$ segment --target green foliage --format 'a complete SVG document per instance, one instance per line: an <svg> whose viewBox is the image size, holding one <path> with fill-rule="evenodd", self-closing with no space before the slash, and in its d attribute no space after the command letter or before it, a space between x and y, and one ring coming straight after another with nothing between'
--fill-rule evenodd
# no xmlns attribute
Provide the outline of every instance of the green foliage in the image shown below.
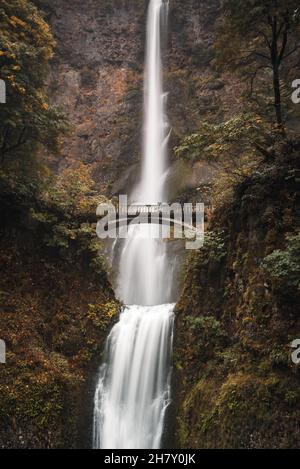
<svg viewBox="0 0 300 469"><path fill-rule="evenodd" d="M208 236L202 249L194 253L186 274L184 290L178 309L175 351L183 390L179 397L179 413L177 433L181 447L222 448L295 448L299 446L299 428L297 424L300 412L298 367L291 362L291 343L299 329L299 313L300 243L299 234L291 235L298 226L298 211L297 190L299 159L298 150L290 150L284 145L277 153L282 156L262 165L239 185L234 195L234 201L217 208L209 227L214 232ZM284 234L290 234L285 245L283 241ZM216 262L214 250L222 261ZM260 262L266 256L263 267Z"/></svg>
<svg viewBox="0 0 300 469"><path fill-rule="evenodd" d="M299 292L300 288L300 234L296 234L298 235L287 237L287 245L285 249L275 251L264 259L263 268L268 272L272 279L276 281L282 288L288 287Z"/></svg>
<svg viewBox="0 0 300 469"><path fill-rule="evenodd" d="M99 203L105 200L104 196L99 196L95 188L95 184L91 176L91 172L90 168L82 163L78 163L76 166L72 166L64 170L54 181L50 179L43 192L43 199L46 205L60 210L71 218L84 218L84 214L88 218L96 213L96 209Z"/></svg>
<svg viewBox="0 0 300 469"><path fill-rule="evenodd" d="M0 393L2 405L0 412L0 421L4 418L17 419L22 418L27 423L35 421L35 423L40 430L49 431L55 421L62 415L63 407L61 386L57 382L51 375L42 374L39 376L34 376L29 369L19 367L19 376L15 383L14 392L9 396L5 384L0 385ZM4 384L6 380L4 375Z"/></svg>
<svg viewBox="0 0 300 469"><path fill-rule="evenodd" d="M195 335L197 339L197 353L200 361L205 361L211 352L215 353L219 351L226 343L228 339L227 333L224 330L221 323L212 316L203 316L197 317L191 316L187 316L186 321L190 330L192 330Z"/></svg>
<svg viewBox="0 0 300 469"><path fill-rule="evenodd" d="M79 262L84 261L98 275L105 277L107 268L105 258L102 252L103 245L96 235L96 220L95 216L97 205L104 200L102 196L98 196L94 188L94 182L91 177L89 168L82 164L78 164L78 166L66 169L56 178L51 177L44 185L44 189L39 195L37 207L30 209L30 218L38 224L38 228L41 232L46 246L57 249L64 258L70 260L75 258Z"/></svg>
<svg viewBox="0 0 300 469"><path fill-rule="evenodd" d="M205 160L209 162L216 162L225 164L227 159L236 160L246 154L253 158L257 155L253 143L256 141L261 143L264 135L263 131L264 129L262 118L249 114L241 114L223 123L213 125L206 122L202 123L197 133L192 134L184 139L180 146L174 149L177 157L191 159L192 161L201 160Z"/></svg>
<svg viewBox="0 0 300 469"><path fill-rule="evenodd" d="M279 347L279 346L271 350L269 356L269 360L272 367L285 368L287 368L289 364L290 360L290 350L286 350L283 346Z"/></svg>
<svg viewBox="0 0 300 469"><path fill-rule="evenodd" d="M60 135L68 130L68 124L63 114L57 107L49 105L45 84L47 78L49 61L53 56L54 47L55 43L51 32L40 11L29 0L2 0L0 7L0 20L1 24L0 37L0 78L6 82L7 88L7 105L0 106L0 155L3 161L7 155L23 149L24 145L34 142L40 142L52 151L57 151Z"/></svg>
<svg viewBox="0 0 300 469"><path fill-rule="evenodd" d="M211 200L213 204L217 204L221 201L225 200L232 196L232 189L246 176L252 173L262 159L261 150L267 142L269 137L264 121L259 117L255 115L246 113L234 117L227 121L220 124L212 124L205 122L201 124L197 132L183 139L182 143L175 150L175 154L177 158L181 158L192 162L199 161L204 161L211 165L216 167L218 171L218 177L213 182L211 190Z"/></svg>
<svg viewBox="0 0 300 469"><path fill-rule="evenodd" d="M8 203L12 206L14 202L19 205L29 205L39 192L40 188L40 181L36 178L34 174L29 174L25 172L21 174L13 172L5 172L0 169L0 198L2 207Z"/></svg>
<svg viewBox="0 0 300 469"><path fill-rule="evenodd" d="M120 304L115 301L111 301L104 304L97 305L93 304L89 304L88 317L96 327L101 329L105 331L111 323L113 318L118 315L120 308Z"/></svg>
<svg viewBox="0 0 300 469"><path fill-rule="evenodd" d="M34 213L25 210L29 200L24 200L24 206L9 207L5 232L1 231L0 261L2 270L0 281L0 324L1 336L8 346L7 363L1 371L0 394L1 405L0 414L0 447L48 448L75 447L80 427L80 402L85 391L85 378L93 360L99 361L107 335L119 310L119 305L115 300L102 263L101 279L89 266L89 262L98 257L98 251L94 245L91 249L95 236L95 230L85 224L70 224L70 219L63 219L63 213L36 206L37 199L33 196L32 203L40 210ZM45 241L54 239L58 218L67 233L59 231L59 243L63 246L48 247ZM19 210L16 217L11 217L13 210ZM68 247L63 243L68 237Z"/></svg>
<svg viewBox="0 0 300 469"><path fill-rule="evenodd" d="M223 232L212 231L208 231L205 235L204 245L200 251L200 255L201 259L199 263L200 266L209 263L219 263L226 257L227 253L226 243L225 236Z"/></svg>
<svg viewBox="0 0 300 469"><path fill-rule="evenodd" d="M68 168L57 177L51 176L40 178L29 169L27 173L22 174L12 171L8 172L0 171L0 194L1 210L4 215L4 219L26 232L30 230L33 234L39 233L39 236L45 247L52 249L59 253L62 258L71 263L75 262L78 266L83 264L101 278L106 278L107 265L103 251L103 244L96 236L96 207L103 200L103 196L98 196L94 188L94 182L91 177L89 168L80 163L77 167Z"/></svg>

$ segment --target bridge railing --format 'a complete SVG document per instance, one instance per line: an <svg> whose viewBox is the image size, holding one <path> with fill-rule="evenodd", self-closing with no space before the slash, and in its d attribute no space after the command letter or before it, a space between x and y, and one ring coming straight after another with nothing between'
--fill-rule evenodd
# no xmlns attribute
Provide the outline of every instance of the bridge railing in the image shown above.
<svg viewBox="0 0 300 469"><path fill-rule="evenodd" d="M202 208L195 206L191 204L185 204L184 207L180 204L176 204L170 205L166 204L150 205L132 205L128 207L127 205L117 207L116 212L117 214L126 215L132 215L132 216L140 214L156 214L172 212L175 213L198 213L202 212Z"/></svg>

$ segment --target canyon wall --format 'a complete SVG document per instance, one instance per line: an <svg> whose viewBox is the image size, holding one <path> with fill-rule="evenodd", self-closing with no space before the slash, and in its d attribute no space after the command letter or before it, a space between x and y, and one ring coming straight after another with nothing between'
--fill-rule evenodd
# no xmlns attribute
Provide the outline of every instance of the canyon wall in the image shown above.
<svg viewBox="0 0 300 469"><path fill-rule="evenodd" d="M90 166L100 192L109 196L127 192L139 175L139 165L142 143L143 70L144 64L145 29L147 1L123 0L88 0L83 3L79 1L53 0L50 7L44 4L57 42L57 48L49 81L53 100L65 110L73 126L72 133L64 142L62 156L52 164L59 169L80 161ZM238 82L231 77L223 76L212 67L214 59L213 43L215 26L218 19L219 0L213 0L208 7L207 2L196 0L179 1L170 0L169 33L165 41L165 88L168 93L168 113L171 127L170 144L170 158L173 159L172 149L182 137L195 130L202 119L222 119L240 106L237 90ZM179 178L179 191L197 187L201 181L210 177L210 170L198 163L192 168L183 168L181 163L176 162L170 184L177 187ZM176 194L171 188L171 196L175 198ZM178 171L181 176L176 178Z"/></svg>
<svg viewBox="0 0 300 469"><path fill-rule="evenodd" d="M98 194L111 197L128 192L138 177L142 143L143 81L146 10L148 1L142 0L35 0L44 10L57 44L48 81L51 100L64 110L71 124L70 133L64 137L60 155L47 155L47 162L58 175L69 175L83 191L84 200L65 212L61 193L58 205L45 205L45 199L31 198L31 187L23 186L17 195L5 187L1 191L1 218L6 222L1 238L3 272L1 279L0 302L4 315L1 324L1 336L8 344L8 361L0 387L0 447L76 447L90 444L93 384L88 382L90 374L95 377L106 337L120 310L104 269L103 258L95 258L95 227L82 223L82 214L78 213L90 196L85 169L90 169ZM299 205L295 196L299 173L298 152L289 146L276 149L277 161L271 160L237 186L230 201L223 201L211 220L204 248L191 254L186 263L183 292L177 306L175 351L176 445L186 448L241 447L299 447L299 372L290 362L289 340L294 339L300 323L295 311L299 304L299 290L293 279L300 241L295 235ZM220 15L219 0L170 0L169 33L165 39L164 62L164 77L170 125L170 158L169 187L172 200L207 202L200 187L211 181L215 170L204 162L191 163L176 160L173 149L184 137L197 129L203 120L216 124L243 110L242 85L233 74L222 72L216 67L214 42ZM73 186L67 196L77 201ZM182 250L175 242L174 247L174 257Z"/></svg>

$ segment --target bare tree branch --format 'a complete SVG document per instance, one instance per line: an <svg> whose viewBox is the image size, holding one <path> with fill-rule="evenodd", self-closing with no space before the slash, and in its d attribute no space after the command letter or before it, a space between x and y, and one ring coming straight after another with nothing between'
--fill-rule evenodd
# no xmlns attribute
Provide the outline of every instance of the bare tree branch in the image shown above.
<svg viewBox="0 0 300 469"><path fill-rule="evenodd" d="M300 49L300 45L298 45L294 47L290 52L283 56L282 60L284 60L295 53L296 51Z"/></svg>
<svg viewBox="0 0 300 469"><path fill-rule="evenodd" d="M268 65L261 65L255 70L251 77L250 95L251 96L252 96L254 87L254 82L260 70L267 69L272 69L272 67Z"/></svg>

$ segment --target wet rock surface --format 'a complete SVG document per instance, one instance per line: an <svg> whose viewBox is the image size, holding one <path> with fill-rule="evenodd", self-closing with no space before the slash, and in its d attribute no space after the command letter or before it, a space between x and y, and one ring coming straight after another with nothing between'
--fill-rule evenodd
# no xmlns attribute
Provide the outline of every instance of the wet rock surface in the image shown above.
<svg viewBox="0 0 300 469"><path fill-rule="evenodd" d="M110 196L128 191L139 175L139 164L142 148L143 86L144 51L147 1L119 0L98 2L94 0L81 1L54 0L49 11L49 18L57 43L57 51L53 64L50 82L53 100L65 110L73 127L71 135L66 138L63 147L63 157L56 161L58 171L79 160L92 167L93 175L100 191ZM201 119L222 119L220 102L230 98L229 114L239 105L232 90L232 77L220 77L212 67L214 56L213 45L219 1L215 0L208 7L206 2L189 0L183 3L178 0L170 0L169 33L165 41L165 88L168 93L168 113L171 129L169 147L173 148L183 136L196 130ZM170 149L170 159L174 157Z"/></svg>

